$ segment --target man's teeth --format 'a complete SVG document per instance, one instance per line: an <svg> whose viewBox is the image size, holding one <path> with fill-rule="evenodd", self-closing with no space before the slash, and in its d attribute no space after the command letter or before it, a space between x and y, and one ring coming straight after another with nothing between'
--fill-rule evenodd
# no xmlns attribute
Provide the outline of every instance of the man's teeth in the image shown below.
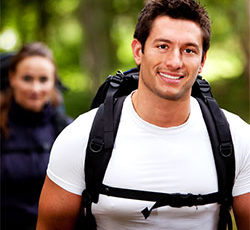
<svg viewBox="0 0 250 230"><path fill-rule="evenodd" d="M171 79L177 80L183 77L180 76L176 76L178 77L174 76L168 75L167 74L159 73L161 76Z"/></svg>

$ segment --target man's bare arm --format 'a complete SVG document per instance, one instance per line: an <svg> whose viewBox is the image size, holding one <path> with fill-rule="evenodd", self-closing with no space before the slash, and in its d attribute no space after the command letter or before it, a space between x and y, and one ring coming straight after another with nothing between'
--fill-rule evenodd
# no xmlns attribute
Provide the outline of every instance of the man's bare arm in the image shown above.
<svg viewBox="0 0 250 230"><path fill-rule="evenodd" d="M245 230L250 229L250 193L248 193L246 194L234 197L233 205L233 209L237 225L238 230Z"/></svg>
<svg viewBox="0 0 250 230"><path fill-rule="evenodd" d="M57 185L47 177L46 177L44 185L41 194L39 204L39 209L37 225L37 230L55 230L60 229L69 230L74 229L75 224L79 214L81 206L81 200L82 200L81 196L71 193L63 189Z"/></svg>

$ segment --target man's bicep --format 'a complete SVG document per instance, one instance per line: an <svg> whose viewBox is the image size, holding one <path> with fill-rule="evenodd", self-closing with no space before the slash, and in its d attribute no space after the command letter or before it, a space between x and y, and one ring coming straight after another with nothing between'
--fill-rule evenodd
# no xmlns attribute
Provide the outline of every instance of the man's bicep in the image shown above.
<svg viewBox="0 0 250 230"><path fill-rule="evenodd" d="M81 200L82 200L81 196L71 193L65 190L57 185L47 177L46 177L43 188L41 194L39 204L38 219L37 226L37 230L44 230L48 229L52 230L59 229L73 229L79 214L81 206Z"/></svg>
<svg viewBox="0 0 250 230"><path fill-rule="evenodd" d="M238 230L250 229L250 193L246 193L248 194L245 194L234 197L233 205L233 209L237 225Z"/></svg>

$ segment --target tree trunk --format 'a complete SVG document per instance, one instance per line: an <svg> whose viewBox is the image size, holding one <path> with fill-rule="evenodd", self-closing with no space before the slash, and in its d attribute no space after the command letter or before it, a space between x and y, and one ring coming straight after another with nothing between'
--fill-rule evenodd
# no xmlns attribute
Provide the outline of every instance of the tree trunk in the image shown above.
<svg viewBox="0 0 250 230"><path fill-rule="evenodd" d="M109 73L110 69L116 65L116 48L112 40L111 36L111 30L114 18L114 15L112 11L112 0L101 1L97 0L84 0L81 5L80 14L80 20L84 29L84 48L82 52L81 63L82 66L86 66L84 72L88 74L88 78L89 78L92 85L92 93L94 93L100 84L103 80Z"/></svg>

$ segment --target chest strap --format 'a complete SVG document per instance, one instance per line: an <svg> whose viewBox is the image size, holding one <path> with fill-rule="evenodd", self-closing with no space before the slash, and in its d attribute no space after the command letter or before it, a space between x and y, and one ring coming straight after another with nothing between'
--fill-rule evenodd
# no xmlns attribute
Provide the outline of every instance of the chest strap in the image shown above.
<svg viewBox="0 0 250 230"><path fill-rule="evenodd" d="M99 193L109 196L131 199L140 200L150 201L155 202L153 206L150 209L147 207L141 211L146 220L150 214L151 214L152 210L164 206L169 206L177 208L184 206L188 206L188 207L208 204L213 203L221 203L221 197L218 192L207 194L202 194L195 195L190 193L186 194L176 193L165 193L145 191L120 188L112 187L106 185L102 185Z"/></svg>

